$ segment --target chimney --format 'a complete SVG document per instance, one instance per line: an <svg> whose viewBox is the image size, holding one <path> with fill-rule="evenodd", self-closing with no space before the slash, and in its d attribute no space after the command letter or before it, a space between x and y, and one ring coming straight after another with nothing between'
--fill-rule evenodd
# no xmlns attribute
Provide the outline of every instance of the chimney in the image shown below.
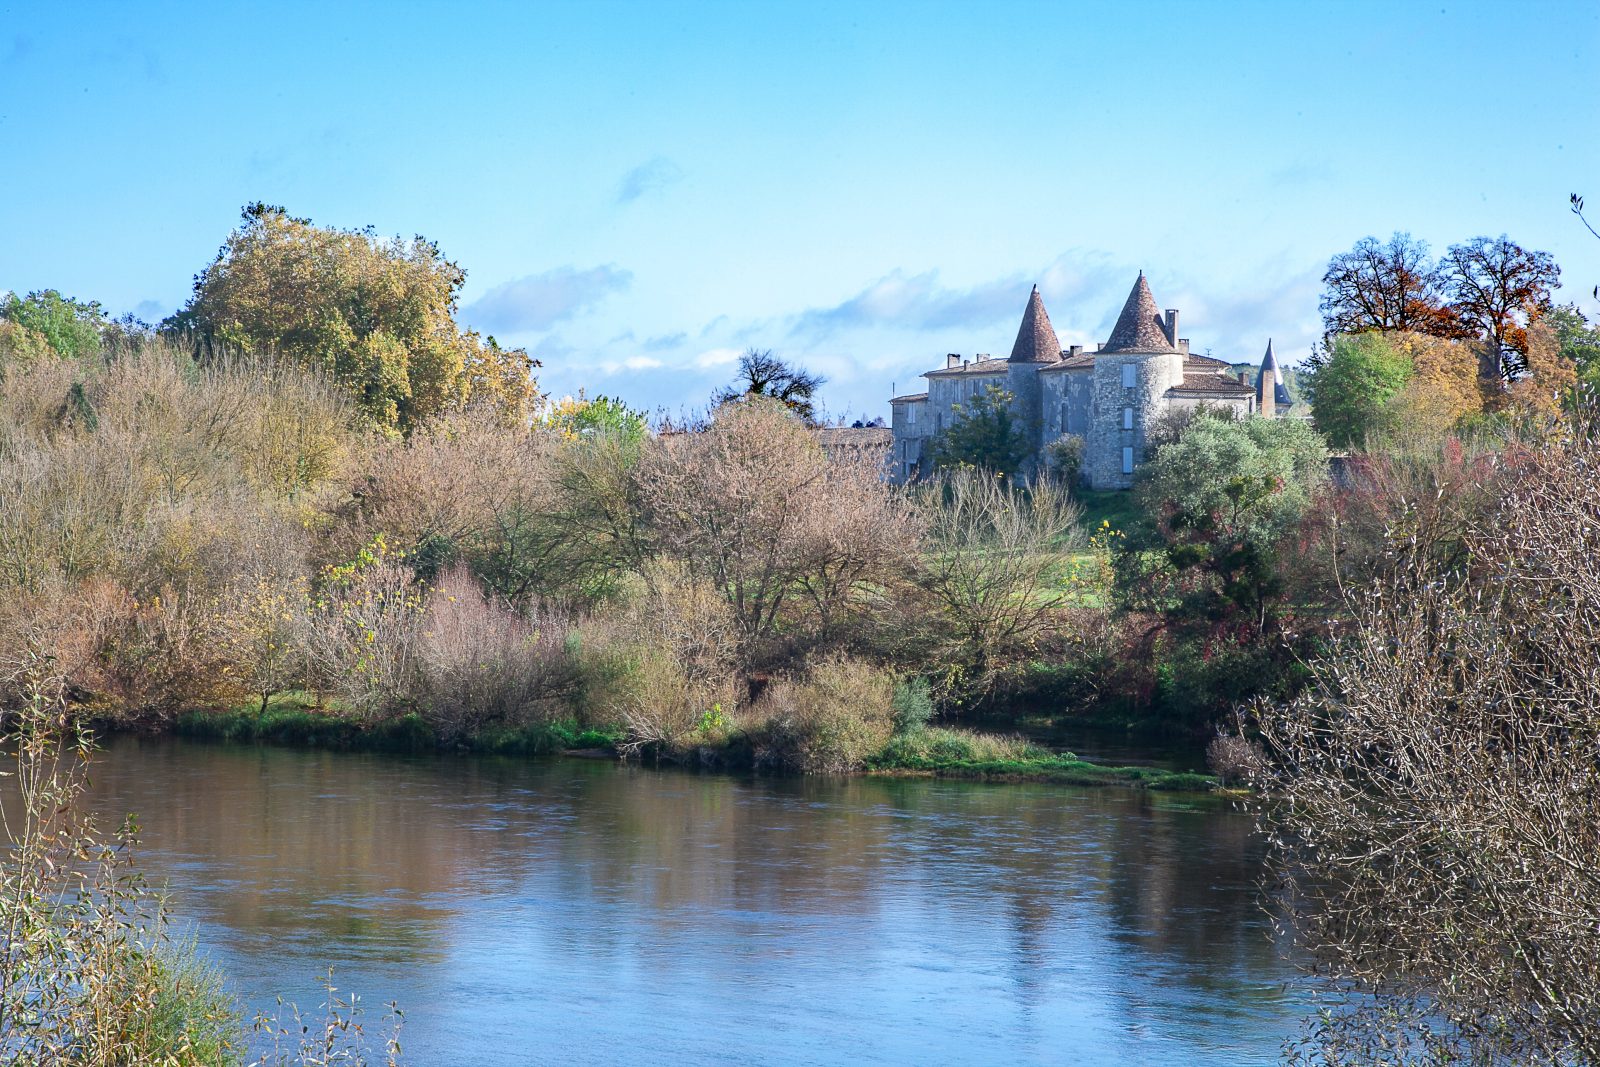
<svg viewBox="0 0 1600 1067"><path fill-rule="evenodd" d="M1186 338L1179 338L1176 345L1185 356L1189 355L1189 347L1190 341Z"/></svg>
<svg viewBox="0 0 1600 1067"><path fill-rule="evenodd" d="M1178 317L1179 313L1177 309L1167 309L1165 313L1165 330L1169 343L1176 346L1177 342Z"/></svg>
<svg viewBox="0 0 1600 1067"><path fill-rule="evenodd" d="M1069 354L1069 358L1081 355L1083 349L1083 345L1074 345L1070 346Z"/></svg>
<svg viewBox="0 0 1600 1067"><path fill-rule="evenodd" d="M948 353L946 369L953 369L960 365L961 359L960 354L956 353Z"/></svg>

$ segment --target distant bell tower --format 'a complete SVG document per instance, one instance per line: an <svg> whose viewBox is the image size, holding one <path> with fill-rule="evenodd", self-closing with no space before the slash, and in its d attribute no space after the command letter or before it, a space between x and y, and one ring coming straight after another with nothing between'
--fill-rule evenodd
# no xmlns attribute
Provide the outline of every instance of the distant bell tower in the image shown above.
<svg viewBox="0 0 1600 1067"><path fill-rule="evenodd" d="M1274 353L1271 338L1260 366L1256 392L1256 404L1258 416L1264 418L1277 418L1280 394L1287 400L1287 394L1282 382L1282 377ZM1283 407L1287 409L1287 402Z"/></svg>

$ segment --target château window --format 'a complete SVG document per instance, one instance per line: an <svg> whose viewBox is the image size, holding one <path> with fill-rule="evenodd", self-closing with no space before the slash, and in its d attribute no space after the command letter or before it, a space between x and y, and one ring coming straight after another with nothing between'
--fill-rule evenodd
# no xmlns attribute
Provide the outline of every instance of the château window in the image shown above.
<svg viewBox="0 0 1600 1067"><path fill-rule="evenodd" d="M1124 447L1122 451L1122 472L1130 475L1133 471L1133 447Z"/></svg>
<svg viewBox="0 0 1600 1067"><path fill-rule="evenodd" d="M1121 365L1122 386L1125 388L1132 388L1136 385L1135 378L1135 368L1133 364L1129 363Z"/></svg>
<svg viewBox="0 0 1600 1067"><path fill-rule="evenodd" d="M1133 407L1125 407L1123 410L1123 417L1122 422L1124 431L1133 429Z"/></svg>

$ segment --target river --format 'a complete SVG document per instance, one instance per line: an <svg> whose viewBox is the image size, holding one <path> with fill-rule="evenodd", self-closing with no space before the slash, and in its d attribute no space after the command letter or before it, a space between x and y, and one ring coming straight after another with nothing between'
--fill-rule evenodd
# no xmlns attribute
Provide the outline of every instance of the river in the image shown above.
<svg viewBox="0 0 1600 1067"><path fill-rule="evenodd" d="M338 987L360 992L375 1020L389 999L406 1011L401 1037L407 1064L640 1063L814 1064L971 1063L1248 1065L1272 1063L1305 1009L1255 897L1262 856L1247 819L1213 798L1053 786L880 779L740 779L567 759L414 758L115 737L94 763L90 805L110 817L134 811L144 831L139 861L153 883L169 886L173 908L251 1008L271 1008L276 994L314 1008L318 976L331 964Z"/></svg>

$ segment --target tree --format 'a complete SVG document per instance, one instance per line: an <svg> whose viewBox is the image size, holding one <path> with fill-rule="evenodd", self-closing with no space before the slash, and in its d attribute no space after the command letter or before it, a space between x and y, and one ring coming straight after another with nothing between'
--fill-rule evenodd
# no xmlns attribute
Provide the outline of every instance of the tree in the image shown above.
<svg viewBox="0 0 1600 1067"><path fill-rule="evenodd" d="M1355 997L1323 1019L1297 1063L1600 1064L1600 718L1600 519L1594 489L1600 444L1591 422L1577 428L1519 456L1494 507L1477 516L1468 533L1467 566L1440 562L1428 537L1396 538L1389 575L1351 595L1348 634L1312 664L1313 684L1300 701L1262 709L1261 728L1271 761L1262 777L1263 821L1297 931L1321 973Z"/></svg>
<svg viewBox="0 0 1600 1067"><path fill-rule="evenodd" d="M787 363L773 355L772 351L749 348L740 356L739 375L734 384L718 392L712 399L713 405L718 406L743 397L764 397L777 401L808 423L816 424L815 393L828 379Z"/></svg>
<svg viewBox="0 0 1600 1067"><path fill-rule="evenodd" d="M1552 307L1541 319L1554 331L1559 357L1574 366L1580 379L1592 389L1600 388L1600 325L1590 323L1577 306L1570 303Z"/></svg>
<svg viewBox="0 0 1600 1067"><path fill-rule="evenodd" d="M730 605L740 631L743 665L771 664L785 654L820 640L883 593L914 554L914 517L903 493L884 482L872 459L830 459L806 425L778 401L754 398L746 402L722 404L704 431L670 435L656 442L640 461L636 477L643 515L661 553L716 589Z"/></svg>
<svg viewBox="0 0 1600 1067"><path fill-rule="evenodd" d="M1334 336L1325 360L1308 377L1314 424L1334 448L1361 447L1368 433L1383 425L1385 405L1403 389L1414 371L1410 360L1396 348L1390 337L1374 332Z"/></svg>
<svg viewBox="0 0 1600 1067"><path fill-rule="evenodd" d="M1460 325L1441 298L1439 273L1430 258L1427 243L1398 232L1382 245L1373 237L1363 238L1348 252L1334 256L1323 277L1324 291L1320 304L1326 336L1369 331L1412 331L1452 337L1461 335Z"/></svg>
<svg viewBox="0 0 1600 1067"><path fill-rule="evenodd" d="M992 384L968 403L954 405L955 422L934 439L930 447L931 462L936 469L951 469L963 466L975 467L1003 477L1009 477L1020 470L1032 452L1026 433L1011 412L1012 394Z"/></svg>
<svg viewBox="0 0 1600 1067"><path fill-rule="evenodd" d="M918 499L927 533L918 580L929 593L941 616L939 632L950 638L957 661L968 672L970 684L988 684L995 669L1030 651L1060 617L1068 597L1059 578L1070 567L1069 546L1058 543L1075 528L1081 509L1069 499L1065 489L1053 480L1040 479L1026 492L1008 486L988 472L967 465L950 470L923 489Z"/></svg>
<svg viewBox="0 0 1600 1067"><path fill-rule="evenodd" d="M214 262L198 275L190 302L162 326L193 335L198 353L207 358L227 349L280 356L324 372L352 395L359 411L375 426L407 433L444 412L472 403L490 404L519 421L536 394L530 371L537 365L522 349L505 349L459 329L453 318L465 273L426 239L379 239L372 230L343 230L316 226L277 207L254 202L243 210L240 228L231 233Z"/></svg>
<svg viewBox="0 0 1600 1067"><path fill-rule="evenodd" d="M1549 253L1525 250L1502 234L1499 238L1479 237L1450 248L1440 263L1441 283L1461 326L1485 342L1480 351L1479 379L1498 390L1513 376L1526 368L1527 326L1548 308L1552 291L1559 282L1560 270Z"/></svg>
<svg viewBox="0 0 1600 1067"><path fill-rule="evenodd" d="M110 324L106 315L97 302L83 302L65 297L55 290L44 290L29 293L25 298L11 292L0 305L0 319L20 329L39 335L57 356L67 359L75 359L98 352L103 333Z"/></svg>
<svg viewBox="0 0 1600 1067"><path fill-rule="evenodd" d="M629 408L622 401L604 396L588 399L581 391L576 398L568 397L556 402L548 407L541 420L545 427L563 438L574 440L605 434L617 435L631 442L638 442L648 430L645 416Z"/></svg>
<svg viewBox="0 0 1600 1067"><path fill-rule="evenodd" d="M1328 477L1327 449L1316 433L1297 420L1235 419L1204 414L1189 424L1178 439L1162 447L1143 468L1136 494L1146 519L1118 556L1118 580L1132 606L1162 611L1179 622L1196 622L1208 629L1220 624L1248 637L1272 631L1287 585L1278 563Z"/></svg>
<svg viewBox="0 0 1600 1067"><path fill-rule="evenodd" d="M1447 339L1416 333L1387 335L1396 354L1409 361L1412 370L1403 387L1387 401L1379 423L1388 425L1381 427L1442 434L1483 411L1484 398L1479 387L1477 351L1482 343Z"/></svg>

